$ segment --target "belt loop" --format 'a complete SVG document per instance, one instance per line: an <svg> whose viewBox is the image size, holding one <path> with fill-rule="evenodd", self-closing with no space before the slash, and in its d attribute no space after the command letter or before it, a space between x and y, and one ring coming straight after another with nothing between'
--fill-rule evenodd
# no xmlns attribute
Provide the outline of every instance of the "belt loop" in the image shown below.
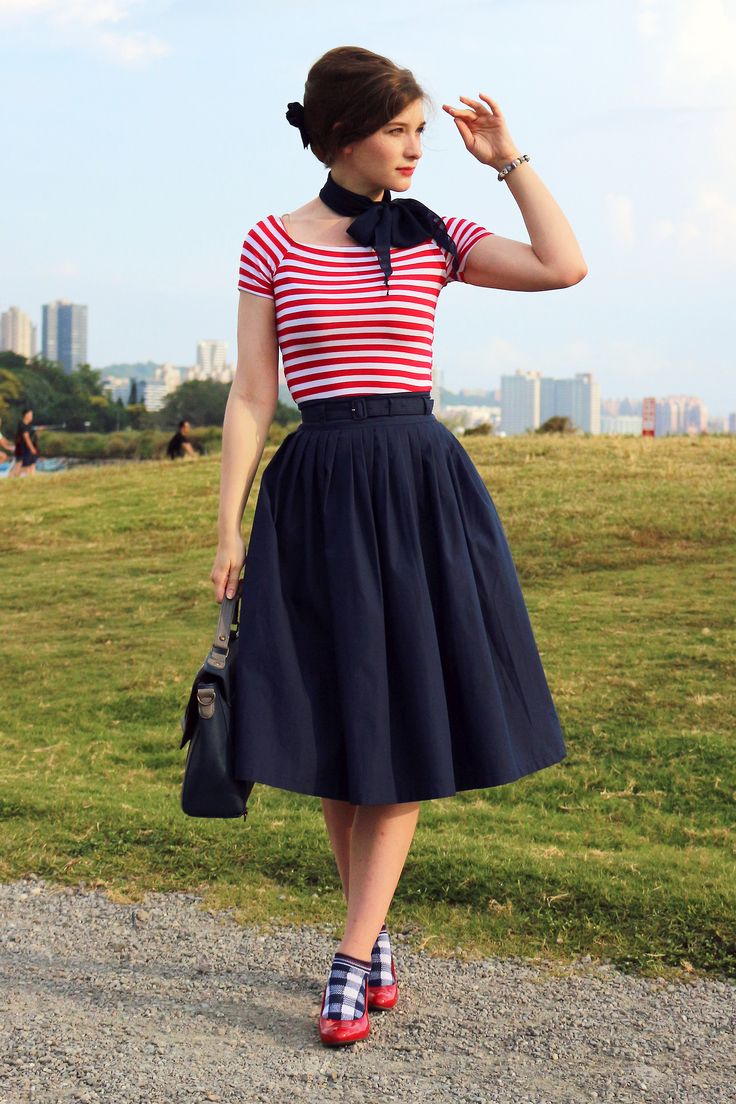
<svg viewBox="0 0 736 1104"><path fill-rule="evenodd" d="M359 396L354 396L351 401L351 417L354 419L367 417L367 412L365 400Z"/></svg>
<svg viewBox="0 0 736 1104"><path fill-rule="evenodd" d="M386 396L388 404L388 414L392 416L392 400L391 396Z"/></svg>

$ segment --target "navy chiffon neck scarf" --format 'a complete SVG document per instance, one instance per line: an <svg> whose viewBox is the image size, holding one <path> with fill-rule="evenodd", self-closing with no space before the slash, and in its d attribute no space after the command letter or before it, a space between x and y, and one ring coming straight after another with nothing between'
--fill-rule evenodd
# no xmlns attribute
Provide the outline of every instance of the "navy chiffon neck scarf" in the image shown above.
<svg viewBox="0 0 736 1104"><path fill-rule="evenodd" d="M387 291L392 268L390 254L390 246L402 248L417 245L430 238L453 255L453 274L457 273L458 259L456 245L449 235L443 219L420 201L410 198L392 199L390 190L386 189L381 200L375 202L367 196L353 192L339 185L329 172L326 182L319 193L320 199L339 215L358 215L347 229L347 233L360 244L374 247L383 273Z"/></svg>

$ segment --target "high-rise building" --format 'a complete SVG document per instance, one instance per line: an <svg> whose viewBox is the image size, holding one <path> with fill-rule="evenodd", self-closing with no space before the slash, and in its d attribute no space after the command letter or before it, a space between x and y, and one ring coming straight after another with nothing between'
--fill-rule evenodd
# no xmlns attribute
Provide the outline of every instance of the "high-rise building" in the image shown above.
<svg viewBox="0 0 736 1104"><path fill-rule="evenodd" d="M87 363L87 306L74 304L63 299L42 306L42 354L44 358L61 363L67 373L73 372L80 363Z"/></svg>
<svg viewBox="0 0 736 1104"><path fill-rule="evenodd" d="M211 379L223 381L226 375L227 363L227 342L219 340L201 340L197 346L197 379Z"/></svg>
<svg viewBox="0 0 736 1104"><path fill-rule="evenodd" d="M502 430L507 435L523 434L527 429L536 429L540 423L540 407L541 375L540 371L527 371L518 368L514 375L501 375L501 392Z"/></svg>
<svg viewBox="0 0 736 1104"><path fill-rule="evenodd" d="M11 351L27 358L35 357L37 349L37 330L27 314L16 306L12 306L0 315L0 351Z"/></svg>
<svg viewBox="0 0 736 1104"><path fill-rule="evenodd" d="M657 400L656 409L655 436L662 436L676 434L693 434L702 432L707 427L708 413L705 405L698 396L678 395L669 395Z"/></svg>
<svg viewBox="0 0 736 1104"><path fill-rule="evenodd" d="M502 429L509 436L536 429L550 418L567 416L576 428L592 434L600 434L600 386L591 373L576 373L575 378L559 379L544 376L538 371L517 370L514 376L501 376Z"/></svg>
<svg viewBox="0 0 736 1104"><path fill-rule="evenodd" d="M111 374L107 374L101 378L101 384L103 391L107 391L110 397L110 401L114 403L119 399L126 405L130 391L131 383L130 378Z"/></svg>
<svg viewBox="0 0 736 1104"><path fill-rule="evenodd" d="M600 434L600 386L591 373L575 373L575 378L560 379L545 377L541 379L540 424L555 416L567 416L575 427L592 434Z"/></svg>
<svg viewBox="0 0 736 1104"><path fill-rule="evenodd" d="M720 434L728 432L727 425L727 417L720 415L710 415L707 421L706 430L709 433L716 433Z"/></svg>
<svg viewBox="0 0 736 1104"><path fill-rule="evenodd" d="M147 410L156 411L161 409L168 394L177 389L181 381L181 373L169 361L154 370L153 378L146 380L143 385L143 396L142 400Z"/></svg>

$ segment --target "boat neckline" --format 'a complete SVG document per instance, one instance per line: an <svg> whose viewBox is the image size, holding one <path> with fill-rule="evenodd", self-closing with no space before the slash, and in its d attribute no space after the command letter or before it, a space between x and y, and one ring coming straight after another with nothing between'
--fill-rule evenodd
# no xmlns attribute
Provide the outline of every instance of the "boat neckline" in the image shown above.
<svg viewBox="0 0 736 1104"><path fill-rule="evenodd" d="M283 218L279 215L274 215L274 217L280 225L283 232L286 237L293 245L304 248L342 252L343 251L368 250L372 248L371 246L334 246L324 245L317 243L306 243L293 239L286 228ZM392 250L399 247L394 246L390 246ZM418 244L426 245L426 241ZM427 241L433 240L428 236Z"/></svg>

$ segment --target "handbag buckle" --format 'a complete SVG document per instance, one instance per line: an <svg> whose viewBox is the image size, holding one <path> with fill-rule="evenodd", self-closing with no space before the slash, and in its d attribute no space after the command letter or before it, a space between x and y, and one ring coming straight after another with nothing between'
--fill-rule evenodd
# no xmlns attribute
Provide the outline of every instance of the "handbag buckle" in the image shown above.
<svg viewBox="0 0 736 1104"><path fill-rule="evenodd" d="M198 712L201 718L208 719L214 715L215 705L215 691L213 687L205 686L197 689Z"/></svg>

